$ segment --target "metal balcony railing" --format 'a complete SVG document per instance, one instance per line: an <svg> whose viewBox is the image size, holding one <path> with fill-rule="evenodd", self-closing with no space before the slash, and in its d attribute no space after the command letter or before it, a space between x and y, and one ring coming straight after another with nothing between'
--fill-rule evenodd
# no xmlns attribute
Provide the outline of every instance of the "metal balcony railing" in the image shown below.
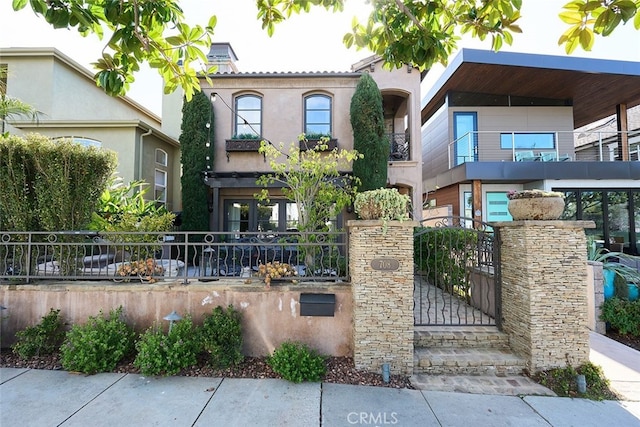
<svg viewBox="0 0 640 427"><path fill-rule="evenodd" d="M389 161L406 161L410 160L410 143L409 136L404 133L392 133L386 135L390 143L390 150Z"/></svg>
<svg viewBox="0 0 640 427"><path fill-rule="evenodd" d="M609 131L587 132L557 131L540 131L532 132L510 131L477 131L467 133L448 144L448 159L450 167L472 161L618 161L621 157L619 152L618 141L621 132ZM629 145L629 161L640 161L640 130L626 132ZM574 148L567 150L560 150L560 145L570 145ZM536 138L542 135L546 137L544 141L536 142ZM564 140L564 144L558 143Z"/></svg>
<svg viewBox="0 0 640 427"><path fill-rule="evenodd" d="M297 273L295 277L284 277L283 280L316 281L346 281L348 276L346 232L311 233L295 232L280 233L216 232L202 233L190 232L154 233L74 231L70 232L0 232L0 283L15 282L29 283L35 280L99 280L130 281L182 280L185 285L191 280L233 279L242 284L248 281L260 284L259 267L270 263L286 264Z"/></svg>

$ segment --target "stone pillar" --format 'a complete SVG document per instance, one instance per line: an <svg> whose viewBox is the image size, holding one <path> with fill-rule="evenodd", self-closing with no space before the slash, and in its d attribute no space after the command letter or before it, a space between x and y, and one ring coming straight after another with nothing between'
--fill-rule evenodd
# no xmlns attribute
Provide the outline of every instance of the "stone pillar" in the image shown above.
<svg viewBox="0 0 640 427"><path fill-rule="evenodd" d="M384 228L383 221L349 221L349 268L352 286L354 317L354 359L356 368L380 373L382 364L388 363L392 374L412 375L413 371L413 279L414 275L413 250L413 230L418 224L413 221L389 221Z"/></svg>
<svg viewBox="0 0 640 427"><path fill-rule="evenodd" d="M501 260L502 294L502 330L509 335L510 346L514 352L525 358L528 370L532 372L570 365L577 366L589 361L589 339L586 279L587 275L586 240L584 229L594 227L593 221L515 221L492 224L499 232Z"/></svg>

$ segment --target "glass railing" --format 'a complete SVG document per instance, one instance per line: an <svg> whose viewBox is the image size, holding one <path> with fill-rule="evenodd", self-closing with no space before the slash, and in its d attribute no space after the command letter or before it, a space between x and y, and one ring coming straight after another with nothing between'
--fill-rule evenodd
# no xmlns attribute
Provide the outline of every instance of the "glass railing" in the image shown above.
<svg viewBox="0 0 640 427"><path fill-rule="evenodd" d="M460 164L475 161L553 162L578 161L619 161L626 157L621 154L619 140L621 135L626 134L629 148L628 155L625 160L632 161L640 161L640 130L628 132L603 131L595 132L548 131L525 132L517 131L506 132L502 131L480 131L467 133L448 144L448 159L450 167L454 167Z"/></svg>

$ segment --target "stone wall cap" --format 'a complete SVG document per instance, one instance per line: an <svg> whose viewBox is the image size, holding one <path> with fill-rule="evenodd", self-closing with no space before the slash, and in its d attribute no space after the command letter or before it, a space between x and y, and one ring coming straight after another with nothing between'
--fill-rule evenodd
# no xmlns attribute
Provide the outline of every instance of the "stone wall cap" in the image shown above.
<svg viewBox="0 0 640 427"><path fill-rule="evenodd" d="M521 220L519 221L503 221L490 223L491 226L495 228L515 227L546 226L552 226L558 228L596 228L595 222L591 220L579 220L575 221L573 220L569 221L563 220Z"/></svg>
<svg viewBox="0 0 640 427"><path fill-rule="evenodd" d="M384 221L382 220L347 220L347 227L383 227ZM416 227L420 224L418 222L413 220L397 221L387 221L386 223L387 227Z"/></svg>

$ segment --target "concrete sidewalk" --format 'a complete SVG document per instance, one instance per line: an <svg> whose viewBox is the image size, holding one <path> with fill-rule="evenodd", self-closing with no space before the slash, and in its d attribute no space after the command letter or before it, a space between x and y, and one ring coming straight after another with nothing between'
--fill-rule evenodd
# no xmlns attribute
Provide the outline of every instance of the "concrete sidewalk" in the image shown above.
<svg viewBox="0 0 640 427"><path fill-rule="evenodd" d="M407 426L526 426L640 426L640 402L593 401L578 399L538 396L521 397L428 391L319 383L294 384L277 379L231 379L182 377L150 378L134 374L100 374L87 376L58 371L0 368L0 418L3 426L161 426L320 426L388 425Z"/></svg>
<svg viewBox="0 0 640 427"><path fill-rule="evenodd" d="M610 388L620 395L624 400L640 402L640 352L595 332L590 332L590 361L596 365L602 366L605 376L610 382Z"/></svg>

